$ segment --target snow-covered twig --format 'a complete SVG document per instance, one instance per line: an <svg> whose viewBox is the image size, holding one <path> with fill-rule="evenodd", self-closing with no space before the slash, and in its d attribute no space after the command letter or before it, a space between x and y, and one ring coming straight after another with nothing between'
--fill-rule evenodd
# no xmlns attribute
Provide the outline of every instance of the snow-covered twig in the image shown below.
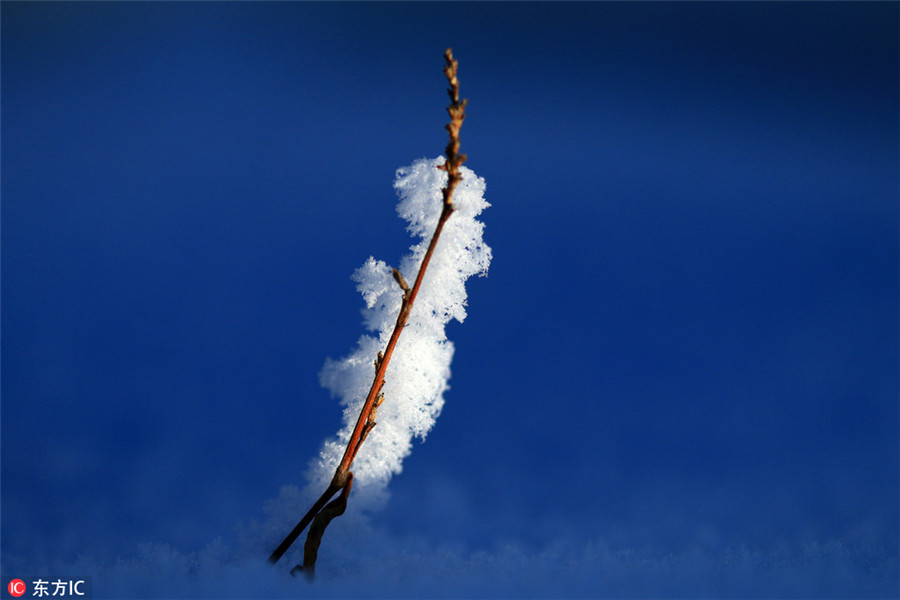
<svg viewBox="0 0 900 600"><path fill-rule="evenodd" d="M350 469L362 444L371 430L376 424L375 418L377 409L384 400L382 390L385 384L385 375L396 345L408 319L438 241L445 224L454 210L453 192L462 178L459 168L466 159L465 154L459 154L459 132L465 117L466 100L459 101L458 62L453 58L452 51L448 48L445 53L444 73L450 85L448 92L451 102L447 110L450 116L450 123L446 126L449 136L445 163L437 167L448 173L448 183L442 190L443 205L436 227L412 287L408 286L399 270L393 268L393 276L403 293L401 307L391 336L384 351L379 353L375 361L375 376L341 460L328 487L295 527L269 557L269 562L276 563L312 520L313 522L306 544L303 571L313 574L319 544L325 528L332 518L344 512L353 475ZM332 497L343 489L340 499L328 504Z"/></svg>

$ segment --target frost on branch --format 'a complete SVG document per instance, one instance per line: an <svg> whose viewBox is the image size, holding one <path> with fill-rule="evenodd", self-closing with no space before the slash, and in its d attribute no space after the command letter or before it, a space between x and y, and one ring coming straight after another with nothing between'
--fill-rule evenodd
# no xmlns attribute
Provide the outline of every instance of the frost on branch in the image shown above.
<svg viewBox="0 0 900 600"><path fill-rule="evenodd" d="M411 314L386 372L383 405L378 409L377 423L354 461L354 487L363 502L370 505L383 499L391 476L401 472L403 459L410 453L413 435L423 440L442 409L454 348L445 333L445 326L452 318L462 322L466 316L465 280L474 275L486 275L491 259L491 250L482 239L484 224L475 218L489 205L483 198L485 182L467 167L460 167L462 179L453 195L454 213L445 225ZM308 470L308 490L312 494L328 485L342 456L375 373L375 359L392 334L402 302L402 293L386 262L370 258L352 275L367 307L363 311L364 323L372 335L362 336L352 354L339 361L328 359L320 375L320 381L344 407L342 428L336 437L325 441L318 458L312 461ZM420 160L398 171L394 186L399 195L398 214L408 222L407 229L418 241L401 261L399 269L407 281L414 279L432 236L442 208L442 187L447 184L448 173L437 168L444 158Z"/></svg>

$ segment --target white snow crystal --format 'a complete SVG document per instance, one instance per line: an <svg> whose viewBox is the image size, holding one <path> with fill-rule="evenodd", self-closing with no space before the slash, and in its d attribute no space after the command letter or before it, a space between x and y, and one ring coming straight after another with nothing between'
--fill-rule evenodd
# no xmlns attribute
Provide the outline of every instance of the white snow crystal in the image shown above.
<svg viewBox="0 0 900 600"><path fill-rule="evenodd" d="M400 337L385 375L384 402L377 412L377 424L362 446L354 462L354 495L370 504L383 500L390 477L402 471L402 461L410 453L413 435L424 440L443 406L454 348L445 335L444 327L452 318L462 322L466 316L466 298L465 281L472 275L486 275L491 259L491 250L482 239L484 224L475 218L489 205L484 199L485 182L467 167L460 167L462 180L454 191L453 203L455 210L445 225L407 323ZM344 407L343 426L335 438L325 440L318 458L311 461L308 471L308 493L317 496L327 487L341 458L375 374L374 361L378 352L384 349L391 335L402 301L402 293L386 262L371 257L352 275L367 307L363 311L365 325L374 335L362 335L353 353L339 361L327 359L319 380ZM445 161L440 158L422 159L407 167L398 169L394 186L399 195L398 214L408 222L407 230L420 240L401 261L399 269L408 283L412 285L440 215L442 203L441 189L447 182L447 173L436 167Z"/></svg>

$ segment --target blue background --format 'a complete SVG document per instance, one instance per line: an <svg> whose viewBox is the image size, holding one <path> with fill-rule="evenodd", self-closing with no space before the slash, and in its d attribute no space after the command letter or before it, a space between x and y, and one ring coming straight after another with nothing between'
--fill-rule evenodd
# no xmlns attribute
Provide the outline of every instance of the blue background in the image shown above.
<svg viewBox="0 0 900 600"><path fill-rule="evenodd" d="M133 555L139 543L164 543L190 554L217 538L230 542L286 484L302 485L305 464L340 426L340 408L317 383L324 359L346 355L363 331L351 273L371 254L396 265L409 244L391 186L394 169L443 151L446 97L441 54L450 45L460 61L461 94L470 100L462 138L469 166L487 181L486 241L495 251L489 277L469 282L469 318L447 331L457 347L445 412L391 485L392 500L375 519L387 532L476 554L512 544L528 555L563 539L656 557L698 552L719 556L739 547L790 561L812 548L838 547L845 580L823 561L796 564L811 571L798 595L896 596L898 537L898 9L897 3L387 3L2 3L2 546L4 571L36 572L86 556L99 563ZM520 590L521 594L603 595L602 582L589 589ZM725 578L711 595L741 595L743 588ZM786 594L761 573L755 594Z"/></svg>

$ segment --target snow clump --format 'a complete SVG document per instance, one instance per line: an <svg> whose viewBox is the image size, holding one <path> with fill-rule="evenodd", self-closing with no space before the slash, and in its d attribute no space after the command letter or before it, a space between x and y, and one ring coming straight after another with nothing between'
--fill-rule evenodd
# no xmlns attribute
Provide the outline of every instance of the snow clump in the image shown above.
<svg viewBox="0 0 900 600"><path fill-rule="evenodd" d="M354 493L367 506L377 505L385 499L387 484L392 476L401 472L403 459L410 454L414 436L424 440L443 407L454 347L445 335L445 326L452 318L462 322L466 316L466 280L473 275L486 275L491 259L491 249L482 240L484 224L475 218L489 205L484 199L485 181L468 168L460 167L462 180L454 191L453 204L455 209L443 229L407 323L398 341L385 375L384 400L377 413L377 426L371 431L353 463ZM378 352L384 349L392 333L402 302L402 292L392 276L392 269L383 261L371 257L352 275L367 307L363 311L365 325L372 334L362 336L351 354L340 360L327 360L320 374L320 381L343 406L343 425L337 436L325 441L317 458L311 461L307 473L309 495L317 496L327 487L344 452L375 374L374 362ZM400 199L396 212L408 222L407 231L419 240L401 260L399 268L405 280L412 285L429 244L442 208L442 189L447 183L447 172L436 168L445 161L440 158L422 159L407 167L398 169L394 186Z"/></svg>

